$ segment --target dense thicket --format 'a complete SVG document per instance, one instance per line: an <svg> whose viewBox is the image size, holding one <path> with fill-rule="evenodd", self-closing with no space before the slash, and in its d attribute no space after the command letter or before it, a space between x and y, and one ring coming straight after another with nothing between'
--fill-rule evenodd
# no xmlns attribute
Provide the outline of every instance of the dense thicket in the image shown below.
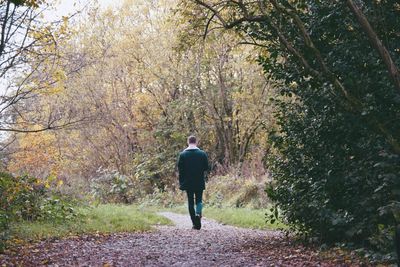
<svg viewBox="0 0 400 267"><path fill-rule="evenodd" d="M270 197L277 202L285 218L298 229L327 241L347 240L354 242L368 241L376 246L385 243L382 234L392 232L400 196L400 160L399 155L400 119L400 90L397 79L399 73L395 66L400 66L399 45L400 5L395 1L228 1L194 1L195 6L186 6L187 15L202 14L207 21L212 20L226 28L234 28L253 44L263 47L265 53L260 56L260 63L268 77L281 82L280 91L282 95L288 96L290 100L274 99L277 109L276 116L279 126L271 136L273 151L267 158L267 166L272 173L274 181L267 190ZM215 27L212 23L204 24L209 29Z"/></svg>
<svg viewBox="0 0 400 267"><path fill-rule="evenodd" d="M389 139L393 137L398 140L400 132L400 94L392 82L381 59L369 42L367 37L354 17L343 3L325 4L309 6L311 12L302 16L305 24L309 25L308 30L325 63L344 87L351 100L333 89L334 85L331 78L326 74L320 77L301 70L296 60L290 60L284 65L263 61L263 67L277 78L285 81L287 87L281 89L284 94L295 93L299 103L278 103L280 132L273 141L282 158L275 158L269 161L276 177L276 184L270 188L270 196L279 202L289 221L302 225L308 230L318 234L325 240L375 241L376 236L394 225L393 209L400 197L400 163L399 152ZM395 3L386 2L379 5L365 3L364 11L393 56L396 64L400 65L400 57L396 49L400 44L398 33L400 13L396 8ZM287 36L311 64L315 64L315 54L300 41L296 40L297 33L289 26L286 30ZM296 88L290 87L291 83L296 83Z"/></svg>
<svg viewBox="0 0 400 267"><path fill-rule="evenodd" d="M177 1L126 1L119 8L104 10L90 7L81 20L76 22L67 42L59 42L60 58L56 65L57 82L48 85L48 89L35 100L49 110L34 110L27 114L27 118L50 115L52 111L70 114L82 114L91 123L80 123L56 132L43 132L26 135L17 134L15 143L8 147L7 169L13 173L28 173L38 178L56 177L64 182L64 189L79 195L91 194L102 201L110 201L130 203L156 191L176 190L175 166L178 152L186 147L186 136L196 134L200 140L200 146L208 152L215 170L222 174L239 165L239 173L243 171L247 179L254 175L249 165L262 161L267 134L262 129L273 123L268 97L273 94L273 88L252 56L252 48L238 45L238 39L235 35L217 33L204 42L182 45L182 33L190 25L173 11ZM255 172L266 174L261 165ZM49 62L45 67L53 68L53 62Z"/></svg>

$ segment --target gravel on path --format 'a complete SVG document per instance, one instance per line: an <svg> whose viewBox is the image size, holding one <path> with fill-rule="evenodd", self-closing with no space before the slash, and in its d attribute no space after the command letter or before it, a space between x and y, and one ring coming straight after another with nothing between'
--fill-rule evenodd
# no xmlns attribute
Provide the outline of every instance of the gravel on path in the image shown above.
<svg viewBox="0 0 400 267"><path fill-rule="evenodd" d="M161 214L174 222L175 226L158 226L156 231L141 233L126 233L106 235L88 235L71 238L51 240L46 240L30 246L24 247L13 253L0 255L0 266L130 266L248 266L359 266L360 264L341 258L334 260L322 260L317 251L294 243L278 231L268 231L245 229L220 224L212 220L203 218L203 225L201 230L192 230L189 216L168 212L162 212Z"/></svg>

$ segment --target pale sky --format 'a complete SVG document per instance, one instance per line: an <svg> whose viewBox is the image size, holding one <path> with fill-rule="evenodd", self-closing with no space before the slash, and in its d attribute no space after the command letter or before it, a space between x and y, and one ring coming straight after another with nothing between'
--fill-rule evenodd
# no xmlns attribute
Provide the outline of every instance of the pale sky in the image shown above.
<svg viewBox="0 0 400 267"><path fill-rule="evenodd" d="M99 3L101 7L105 8L110 7L116 7L122 4L124 0L54 0L55 4L55 10L50 10L45 13L45 18L50 21L59 19L63 16L67 16L72 14L76 12L86 5L98 2Z"/></svg>
<svg viewBox="0 0 400 267"><path fill-rule="evenodd" d="M113 7L117 7L123 4L124 0L49 0L50 3L54 5L54 8L47 9L43 12L44 17L43 19L49 22L58 21L64 16L68 16L75 13L83 8L84 6L97 3L103 8ZM8 82L9 76L5 76L0 79L0 97L5 94ZM0 139L1 142L1 136Z"/></svg>

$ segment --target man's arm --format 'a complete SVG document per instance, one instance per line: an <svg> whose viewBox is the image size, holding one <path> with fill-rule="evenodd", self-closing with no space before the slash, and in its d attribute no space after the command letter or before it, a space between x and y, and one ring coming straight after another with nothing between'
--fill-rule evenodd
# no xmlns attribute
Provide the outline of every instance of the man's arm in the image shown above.
<svg viewBox="0 0 400 267"><path fill-rule="evenodd" d="M178 172L179 184L179 188L182 190L184 190L184 171L183 158L181 154L179 154L178 163L177 162L178 168Z"/></svg>
<svg viewBox="0 0 400 267"><path fill-rule="evenodd" d="M204 174L205 180L208 181L208 173L210 172L211 168L210 164L209 163L208 157L206 153L204 153L205 157L204 158L203 164Z"/></svg>

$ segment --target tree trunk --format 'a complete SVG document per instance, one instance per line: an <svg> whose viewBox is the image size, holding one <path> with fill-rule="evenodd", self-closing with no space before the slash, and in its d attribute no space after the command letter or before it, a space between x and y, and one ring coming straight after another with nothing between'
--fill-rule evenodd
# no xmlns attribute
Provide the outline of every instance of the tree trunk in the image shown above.
<svg viewBox="0 0 400 267"><path fill-rule="evenodd" d="M399 70L395 64L389 52L380 39L370 24L368 20L364 14L352 0L347 0L347 4L352 12L356 17L361 27L367 35L369 39L371 44L378 52L387 69L392 80L397 90L400 92L400 74Z"/></svg>

